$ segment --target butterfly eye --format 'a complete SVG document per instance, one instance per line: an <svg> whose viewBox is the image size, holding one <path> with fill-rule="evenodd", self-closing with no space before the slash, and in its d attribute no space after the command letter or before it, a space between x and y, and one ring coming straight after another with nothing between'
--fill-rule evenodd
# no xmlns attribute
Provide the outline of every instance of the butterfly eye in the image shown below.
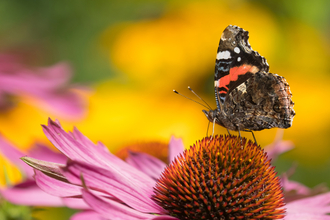
<svg viewBox="0 0 330 220"><path fill-rule="evenodd" d="M273 107L274 111L280 113L280 109L281 110L279 105L277 104L276 103Z"/></svg>

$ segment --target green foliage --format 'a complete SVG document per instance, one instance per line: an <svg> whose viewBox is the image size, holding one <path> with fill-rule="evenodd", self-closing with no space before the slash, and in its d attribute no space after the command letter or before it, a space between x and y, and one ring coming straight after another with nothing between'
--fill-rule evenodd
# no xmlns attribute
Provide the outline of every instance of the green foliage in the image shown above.
<svg viewBox="0 0 330 220"><path fill-rule="evenodd" d="M32 217L32 212L37 211L32 208L27 206L21 206L12 204L4 200L0 200L0 219L7 220L36 220L36 218Z"/></svg>

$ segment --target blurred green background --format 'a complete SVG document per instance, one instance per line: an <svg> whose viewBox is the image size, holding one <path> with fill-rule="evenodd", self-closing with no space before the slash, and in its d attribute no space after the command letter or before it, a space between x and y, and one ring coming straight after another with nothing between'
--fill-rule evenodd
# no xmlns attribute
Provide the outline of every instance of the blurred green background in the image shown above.
<svg viewBox="0 0 330 220"><path fill-rule="evenodd" d="M220 36L225 27L230 24L237 25L249 31L251 46L267 59L271 71L285 77L290 85L296 112L292 128L287 129L284 134L284 139L295 142L295 149L281 156L276 164L280 173L297 164L297 170L291 179L299 181L311 187L324 182L330 187L330 125L329 103L330 63L330 1L324 0L310 1L306 0L276 1L269 0L199 1L133 0L115 1L96 0L92 1L74 0L70 1L14 0L2 0L0 4L0 53L16 54L24 58L24 62L32 66L49 66L61 61L67 61L72 65L75 74L72 83L89 86L94 90L89 97L89 113L79 121L69 121L64 124L69 130L75 125L94 142L102 140L109 148L114 149L138 140L168 140L172 134L182 138L187 146L206 135L207 120L201 111L201 107L172 93L173 88L190 96L186 87L190 86L211 105L215 107L213 92L213 76L215 57ZM263 146L272 142L277 129L255 132L258 142ZM22 148L31 142L20 142L18 133L17 139L11 140ZM217 127L216 133L226 133L225 129ZM49 210L50 215L56 216L57 211ZM68 218L72 211L68 212L62 219ZM42 122L37 124L46 123L46 117ZM248 139L250 134L244 134Z"/></svg>

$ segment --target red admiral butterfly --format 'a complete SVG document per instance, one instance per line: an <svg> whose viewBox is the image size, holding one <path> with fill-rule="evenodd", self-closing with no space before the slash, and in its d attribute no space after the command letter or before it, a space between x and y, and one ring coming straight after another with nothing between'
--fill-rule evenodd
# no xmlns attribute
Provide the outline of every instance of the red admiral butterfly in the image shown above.
<svg viewBox="0 0 330 220"><path fill-rule="evenodd" d="M215 110L203 111L210 122L218 124L230 130L239 131L256 131L276 127L283 128L287 128L291 127L293 118L295 114L293 107L294 104L291 99L292 95L288 84L284 78L276 74L269 73L269 67L265 58L259 55L259 53L253 50L248 42L248 32L239 27L235 26L229 25L224 31L221 37L217 53L215 71L215 96L217 107Z"/></svg>

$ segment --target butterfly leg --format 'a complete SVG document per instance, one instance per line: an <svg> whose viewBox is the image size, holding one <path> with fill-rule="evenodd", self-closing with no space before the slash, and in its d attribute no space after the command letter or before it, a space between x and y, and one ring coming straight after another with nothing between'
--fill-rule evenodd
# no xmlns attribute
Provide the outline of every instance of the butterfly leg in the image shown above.
<svg viewBox="0 0 330 220"><path fill-rule="evenodd" d="M212 137L214 137L215 124L216 118L214 118L213 121L213 126L212 133Z"/></svg>
<svg viewBox="0 0 330 220"><path fill-rule="evenodd" d="M258 145L254 134L252 130L245 130L243 131L250 132L251 132L254 139L255 144Z"/></svg>
<svg viewBox="0 0 330 220"><path fill-rule="evenodd" d="M227 131L229 135L230 137L231 135L231 134L228 128L227 127Z"/></svg>
<svg viewBox="0 0 330 220"><path fill-rule="evenodd" d="M208 137L208 133L209 129L210 121L209 121L207 126L206 137Z"/></svg>
<svg viewBox="0 0 330 220"><path fill-rule="evenodd" d="M249 131L251 132L254 139L256 145L258 145L254 134L252 130Z"/></svg>
<svg viewBox="0 0 330 220"><path fill-rule="evenodd" d="M242 139L241 134L239 129L238 127L238 130L240 141L243 149Z"/></svg>
<svg viewBox="0 0 330 220"><path fill-rule="evenodd" d="M209 140L209 144L212 139L213 139L214 135L215 124L216 118L214 118L213 122L213 126L211 138Z"/></svg>

